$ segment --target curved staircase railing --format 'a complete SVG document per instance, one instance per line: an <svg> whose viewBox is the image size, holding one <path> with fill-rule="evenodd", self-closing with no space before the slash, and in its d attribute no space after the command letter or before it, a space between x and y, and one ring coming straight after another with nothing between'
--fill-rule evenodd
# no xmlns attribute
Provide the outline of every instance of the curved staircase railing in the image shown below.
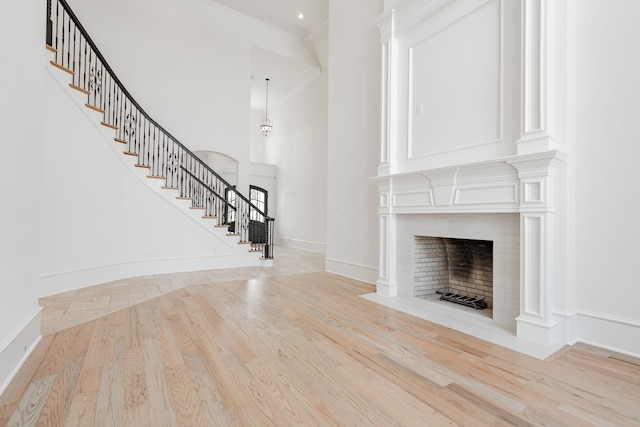
<svg viewBox="0 0 640 427"><path fill-rule="evenodd" d="M251 243L251 251L261 251L264 259L273 259L273 241L274 219L266 215L147 114L120 81L65 0L47 0L46 45L55 55L53 65L69 73L72 77L71 87L87 95L86 106L103 114L102 125L115 130L114 140L125 147L124 154L137 157L138 162L136 166L149 169L149 178L165 179L163 188L179 190L179 198L192 200L192 207L204 209L203 217L215 220L217 226L225 226L235 235L240 235L240 243ZM228 193L235 193L235 197L229 198Z"/></svg>

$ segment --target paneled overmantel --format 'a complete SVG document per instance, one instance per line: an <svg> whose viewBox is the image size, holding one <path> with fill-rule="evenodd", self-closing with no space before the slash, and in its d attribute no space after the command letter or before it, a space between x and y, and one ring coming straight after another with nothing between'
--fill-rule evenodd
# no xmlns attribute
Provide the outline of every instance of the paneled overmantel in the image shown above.
<svg viewBox="0 0 640 427"><path fill-rule="evenodd" d="M555 45L555 3L547 0L400 0L387 3L386 11L373 23L380 29L382 52L382 96L380 158L377 177L373 178L379 193L380 276L377 283L377 295L391 297L405 294L403 280L411 280L403 257L408 256L406 230L416 231L421 217L428 224L430 215L451 215L451 223L477 215L514 214L520 217L519 235L513 240L519 247L519 261L501 281L511 281L511 273L519 273L519 308L507 309L518 337L547 346L557 343L559 330L554 319L553 295L563 291L555 288L558 275L554 269L554 244L558 231L555 226L557 188L564 188L564 182L556 183L556 172L563 167L563 155L554 126L558 112L554 74L562 69Z"/></svg>

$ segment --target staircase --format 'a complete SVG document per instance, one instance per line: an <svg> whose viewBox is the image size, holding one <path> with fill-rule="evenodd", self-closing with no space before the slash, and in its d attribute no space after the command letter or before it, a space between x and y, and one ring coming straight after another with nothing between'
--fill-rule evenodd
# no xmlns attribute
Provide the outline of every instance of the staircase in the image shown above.
<svg viewBox="0 0 640 427"><path fill-rule="evenodd" d="M225 230L227 238L236 240L238 245L246 245L249 252L255 252L263 261L263 265L269 265L273 258L273 241L274 219L266 215L148 115L125 88L104 58L65 0L47 0L46 47L54 55L51 65L67 73L71 80L69 87L87 97L85 106L101 115L100 125L113 132L113 142L122 146L124 157L134 160L136 169L144 170L152 188L154 182L160 182L162 191L175 193L176 201L187 201L190 214L197 212L207 227Z"/></svg>

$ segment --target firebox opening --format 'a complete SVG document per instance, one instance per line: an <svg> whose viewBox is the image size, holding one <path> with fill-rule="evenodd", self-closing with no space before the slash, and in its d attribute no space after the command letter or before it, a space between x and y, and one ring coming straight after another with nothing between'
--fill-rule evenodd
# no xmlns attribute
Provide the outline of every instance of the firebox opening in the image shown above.
<svg viewBox="0 0 640 427"><path fill-rule="evenodd" d="M425 236L414 236L414 296L434 300L442 299L469 307L473 309L486 311L485 315L492 316L492 310L483 310L493 308L493 241L461 239Z"/></svg>

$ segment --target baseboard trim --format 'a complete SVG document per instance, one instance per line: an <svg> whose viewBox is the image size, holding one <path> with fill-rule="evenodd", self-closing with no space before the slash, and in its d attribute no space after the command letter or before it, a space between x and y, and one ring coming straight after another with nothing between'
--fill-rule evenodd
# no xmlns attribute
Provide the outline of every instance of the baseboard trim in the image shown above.
<svg viewBox="0 0 640 427"><path fill-rule="evenodd" d="M241 257L233 253L228 254L210 255L180 258L162 258L132 261L92 267L71 271L47 273L39 275L39 286L42 291L41 297L52 295L111 281L154 274L163 274L229 268L257 266L261 266L259 254L251 254L247 253L248 255Z"/></svg>
<svg viewBox="0 0 640 427"><path fill-rule="evenodd" d="M326 254L326 243L316 242L297 239L279 237L275 239L275 244L287 247L298 249L325 254Z"/></svg>
<svg viewBox="0 0 640 427"><path fill-rule="evenodd" d="M636 321L597 313L583 312L578 312L577 341L582 342L633 357L640 358L640 340L637 339L640 335L640 324Z"/></svg>
<svg viewBox="0 0 640 427"><path fill-rule="evenodd" d="M378 269L376 268L366 266L337 260L329 258L326 258L325 263L326 267L326 271L332 273L375 285L379 278Z"/></svg>
<svg viewBox="0 0 640 427"><path fill-rule="evenodd" d="M2 395L40 340L41 312L41 307L37 307L0 342L0 395Z"/></svg>

